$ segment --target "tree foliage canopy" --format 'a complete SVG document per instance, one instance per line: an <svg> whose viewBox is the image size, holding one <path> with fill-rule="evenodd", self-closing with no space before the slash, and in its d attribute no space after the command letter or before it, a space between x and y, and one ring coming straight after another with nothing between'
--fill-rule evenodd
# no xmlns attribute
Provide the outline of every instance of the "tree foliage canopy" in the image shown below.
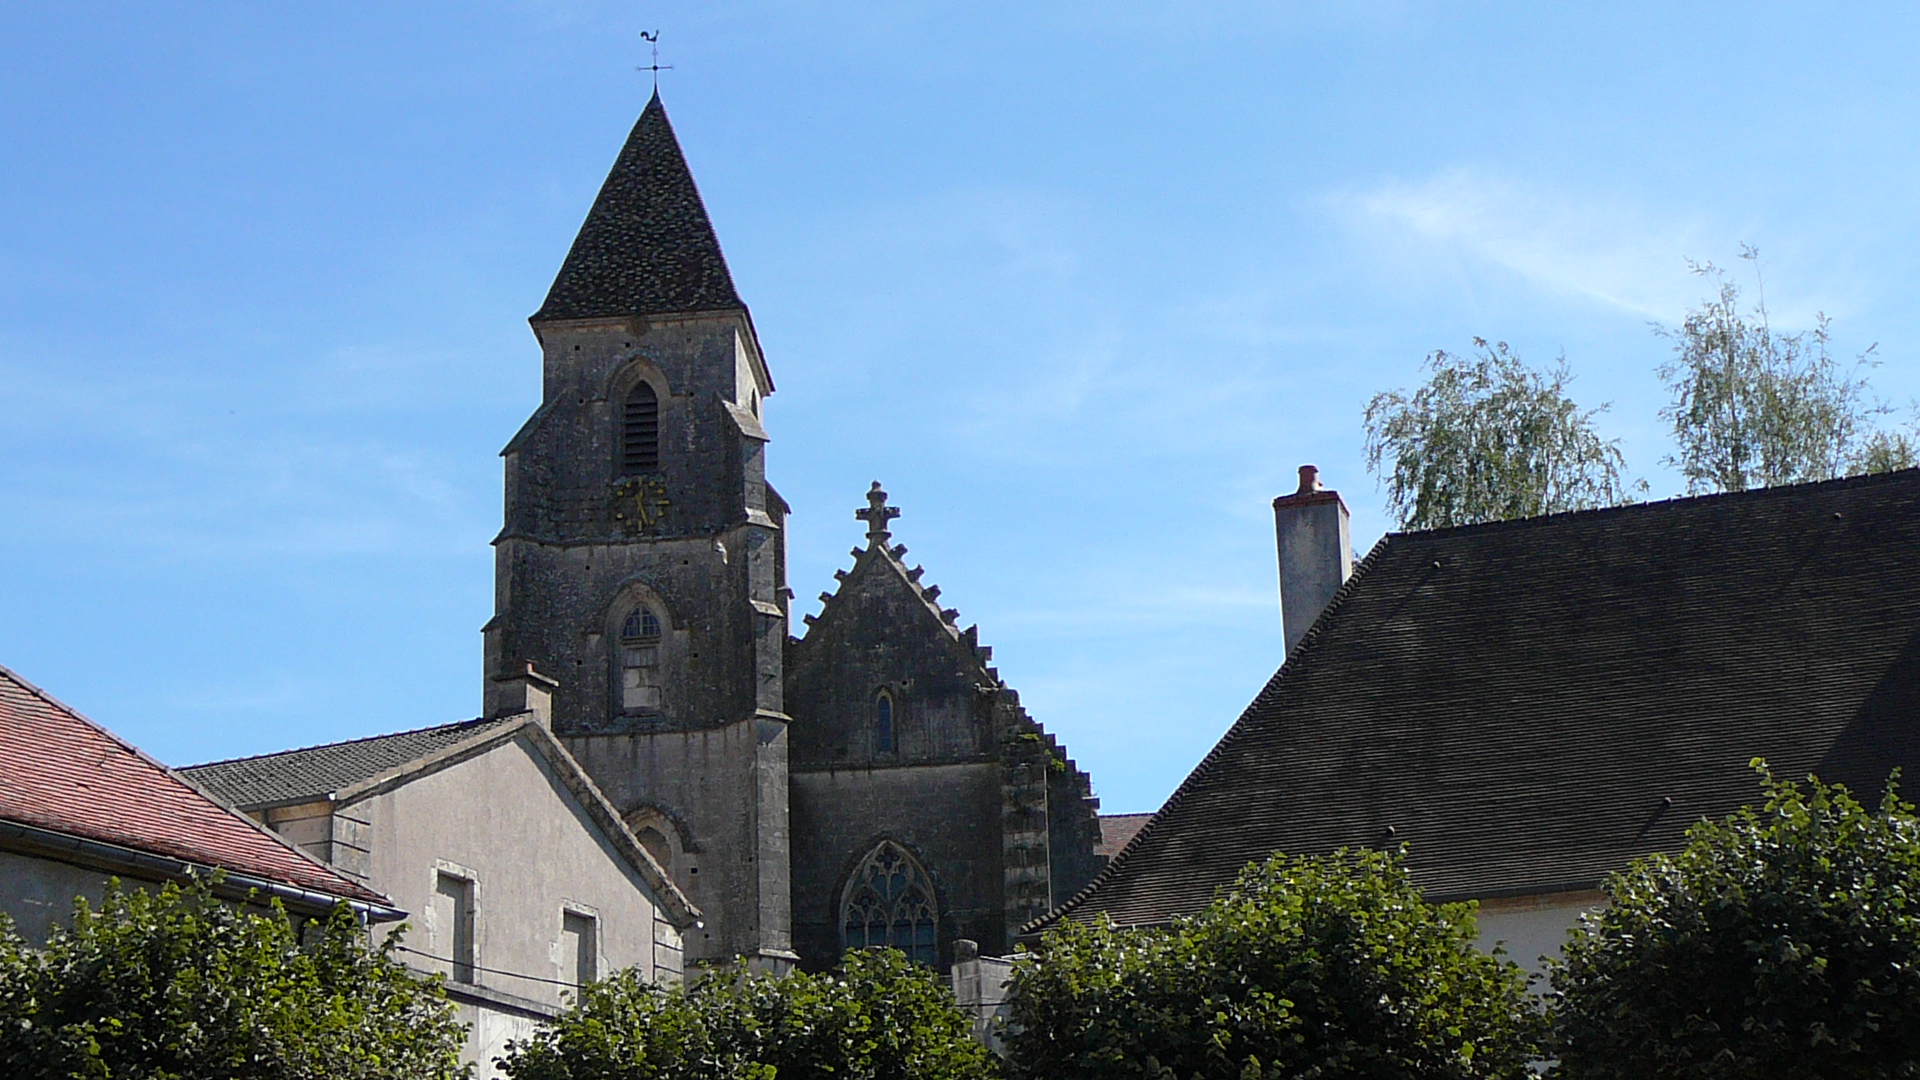
<svg viewBox="0 0 1920 1080"><path fill-rule="evenodd" d="M1673 398L1660 415L1670 423L1677 451L1667 459L1685 475L1691 492L1735 492L1757 487L1827 479L1851 473L1884 471L1916 464L1915 440L1905 432L1876 430L1872 418L1889 410L1871 400L1863 370L1872 365L1872 346L1845 372L1830 354L1830 321L1822 313L1811 330L1786 335L1772 330L1764 298L1743 312L1739 287L1711 263L1694 269L1717 280L1717 295L1689 313L1679 329L1662 332L1674 340L1674 358L1658 369ZM1746 246L1740 258L1758 264L1758 251Z"/></svg>
<svg viewBox="0 0 1920 1080"><path fill-rule="evenodd" d="M512 1080L974 1080L988 1080L996 1071L987 1050L971 1038L971 1020L955 1006L950 990L935 976L894 949L847 952L839 972L817 975L797 971L784 976L709 977L691 990L659 987L630 970L584 988L576 1006L523 1042L513 1043L499 1065Z"/></svg>
<svg viewBox="0 0 1920 1080"><path fill-rule="evenodd" d="M1766 803L1693 828L1680 854L1641 859L1606 883L1609 906L1574 931L1554 974L1558 1052L1568 1080L1819 1078L1853 1080L1920 1076L1920 820L1889 790L1875 811L1856 802L1844 789L1810 781L1804 787L1775 780L1760 762Z"/></svg>
<svg viewBox="0 0 1920 1080"><path fill-rule="evenodd" d="M1251 867L1206 910L1167 929L1130 929L1065 922L1017 967L1006 1043L1012 1075L1033 1080L1332 1078L1504 1078L1525 1076L1535 1044L1537 1018L1518 967L1475 950L1473 905L1432 906L1422 899L1397 855L1362 850L1309 859L1280 856Z"/></svg>
<svg viewBox="0 0 1920 1080"><path fill-rule="evenodd" d="M1368 468L1377 475L1385 471L1389 502L1402 528L1429 529L1619 504L1631 497L1617 440L1605 440L1595 432L1592 419L1607 407L1583 411L1565 394L1572 377L1564 357L1550 372L1530 368L1504 344L1475 339L1476 354L1464 357L1437 350L1425 361L1432 377L1415 392L1387 391L1373 397L1365 412Z"/></svg>
<svg viewBox="0 0 1920 1080"><path fill-rule="evenodd" d="M371 950L353 913L343 905L327 920L309 925L306 944L277 903L268 912L239 910L216 899L205 883L150 892L123 888L111 882L97 912L78 900L72 927L54 931L43 951L30 950L0 918L0 1075L20 1079L97 1077L199 1080L407 1080L465 1075L458 1056L466 1035L436 982L421 981L383 950Z"/></svg>

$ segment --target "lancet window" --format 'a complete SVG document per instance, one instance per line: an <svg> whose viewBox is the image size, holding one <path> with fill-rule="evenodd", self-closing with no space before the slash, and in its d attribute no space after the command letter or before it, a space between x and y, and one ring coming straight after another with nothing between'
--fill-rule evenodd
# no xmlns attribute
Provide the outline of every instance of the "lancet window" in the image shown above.
<svg viewBox="0 0 1920 1080"><path fill-rule="evenodd" d="M891 692L882 689L875 699L872 733L872 748L875 754L890 754L896 750L894 726L894 704Z"/></svg>

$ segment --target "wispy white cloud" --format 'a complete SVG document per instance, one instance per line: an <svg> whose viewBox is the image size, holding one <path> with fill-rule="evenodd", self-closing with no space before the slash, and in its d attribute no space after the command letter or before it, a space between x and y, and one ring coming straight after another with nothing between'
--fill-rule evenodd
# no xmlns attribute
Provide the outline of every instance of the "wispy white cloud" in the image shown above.
<svg viewBox="0 0 1920 1080"><path fill-rule="evenodd" d="M1371 240L1387 256L1431 261L1435 255L1501 268L1546 291L1583 298L1654 320L1675 321L1702 295L1701 284L1688 273L1686 259L1706 257L1728 246L1723 233L1702 216L1651 210L1620 198L1552 190L1466 169L1450 169L1416 181L1390 181L1366 190L1337 194L1325 200L1336 216Z"/></svg>

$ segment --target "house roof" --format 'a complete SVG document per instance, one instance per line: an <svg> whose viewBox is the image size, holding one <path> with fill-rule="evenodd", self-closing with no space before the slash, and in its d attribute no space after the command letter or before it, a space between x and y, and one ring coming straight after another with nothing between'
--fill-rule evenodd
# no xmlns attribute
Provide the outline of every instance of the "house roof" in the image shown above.
<svg viewBox="0 0 1920 1080"><path fill-rule="evenodd" d="M1053 915L1151 925L1199 909L1249 862L1279 851L1301 854L1354 846L1407 847L1409 872L1434 899L1536 894L1592 888L1635 856L1679 847L1691 822L1725 815L1759 794L1749 760L1763 756L1781 777L1821 776L1875 793L1896 766L1920 777L1920 469L1881 475L1384 537L1255 700L1163 807L1092 885Z"/></svg>
<svg viewBox="0 0 1920 1080"><path fill-rule="evenodd" d="M657 91L630 133L533 322L744 309L703 202Z"/></svg>
<svg viewBox="0 0 1920 1080"><path fill-rule="evenodd" d="M416 760L441 752L485 731L519 721L512 717L489 720L474 720L181 768L182 773L228 804L249 809L302 802L323 798Z"/></svg>
<svg viewBox="0 0 1920 1080"><path fill-rule="evenodd" d="M1142 813L1132 814L1100 815L1098 821L1100 828L1100 839L1095 849L1096 854L1110 859L1118 854L1133 838L1153 815Z"/></svg>
<svg viewBox="0 0 1920 1080"><path fill-rule="evenodd" d="M262 827L218 803L182 777L6 669L0 667L0 820L104 845L244 875L296 889L385 907L389 900L299 852Z"/></svg>
<svg viewBox="0 0 1920 1080"><path fill-rule="evenodd" d="M329 798L349 803L384 792L486 752L521 735L553 766L557 775L615 850L632 865L655 894L664 915L682 929L698 920L701 913L632 834L614 807L577 762L532 712L491 719L469 721L350 741L183 768L181 772L231 804L249 809Z"/></svg>

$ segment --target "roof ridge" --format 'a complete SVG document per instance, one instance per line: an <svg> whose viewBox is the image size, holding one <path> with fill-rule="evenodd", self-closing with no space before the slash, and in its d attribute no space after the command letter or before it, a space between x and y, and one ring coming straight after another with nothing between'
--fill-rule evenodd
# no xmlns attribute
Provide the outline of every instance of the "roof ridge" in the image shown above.
<svg viewBox="0 0 1920 1080"><path fill-rule="evenodd" d="M510 717L476 718L460 721L324 743L288 748L283 750L187 765L179 768L199 770L217 766L256 761L314 751L328 749L468 726L478 726L500 722L514 718Z"/></svg>
<svg viewBox="0 0 1920 1080"><path fill-rule="evenodd" d="M1541 522L1559 521L1578 516L1595 516L1653 512L1657 509L1693 503L1721 500L1731 501L1802 495L1814 488L1860 486L1911 478L1910 474L1920 474L1920 467L1850 475L1825 479L1755 487L1736 492L1726 491L1676 495L1666 498L1634 501L1619 504L1418 530L1395 530L1385 535L1431 537L1510 528L1537 527Z"/></svg>

